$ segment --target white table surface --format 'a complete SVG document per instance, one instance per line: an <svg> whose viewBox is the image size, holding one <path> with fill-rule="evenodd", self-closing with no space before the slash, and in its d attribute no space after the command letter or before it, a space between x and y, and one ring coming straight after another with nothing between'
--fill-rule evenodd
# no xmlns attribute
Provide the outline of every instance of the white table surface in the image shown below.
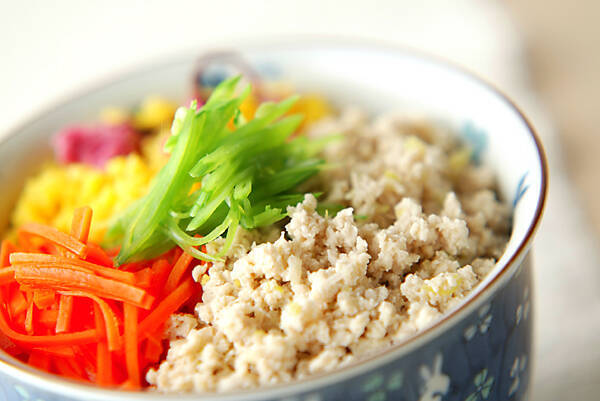
<svg viewBox="0 0 600 401"><path fill-rule="evenodd" d="M338 35L373 39L413 46L455 60L494 82L520 103L532 119L545 143L551 169L550 194L543 223L535 244L535 346L532 400L598 400L600 392L600 260L597 250L597 243L566 177L556 134L529 85L520 39L505 11L490 0L431 0L411 1L407 0L335 1L322 0L286 1L171 1L71 1L0 2L0 136L44 106L65 98L78 89L123 70L185 51L199 52L204 48L243 39L311 35Z"/></svg>

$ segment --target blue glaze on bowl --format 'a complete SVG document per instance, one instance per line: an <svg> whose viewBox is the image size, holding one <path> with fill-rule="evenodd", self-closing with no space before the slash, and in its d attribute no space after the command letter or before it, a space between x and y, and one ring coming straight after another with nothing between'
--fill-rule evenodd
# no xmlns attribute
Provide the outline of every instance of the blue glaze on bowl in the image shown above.
<svg viewBox="0 0 600 401"><path fill-rule="evenodd" d="M531 272L528 250L543 207L546 190L546 167L543 152L528 123L511 103L488 86L455 68L403 50L351 45L319 45L291 48L287 45L277 48L261 47L241 52L260 74L275 75L301 83L329 66L341 77L349 67L364 72L360 77L375 87L374 92L386 94L387 77L367 76L375 67L424 72L423 85L435 80L468 89L467 93L486 99L486 107L497 107L501 115L483 118L486 108L471 114L471 109L482 103L477 99L464 107L454 124L473 150L472 157L475 163L491 163L500 174L500 187L508 202L512 202L515 212L513 235L505 256L462 307L399 347L376 353L366 361L342 368L338 371L286 385L246 392L200 395L163 395L151 393L132 393L104 390L40 374L0 353L0 400L18 401L157 400L207 399L237 401L271 400L276 401L322 401L327 400L484 401L526 400L531 370L532 296ZM188 58L181 62L167 65L155 70L141 71L99 88L56 108L0 144L0 172L20 183L30 172L22 168L33 143L46 143L49 135L73 118L82 118L119 98L126 108L148 92L169 94L169 89L180 95L194 69L194 61ZM403 93L412 101L423 102L418 92L418 78L403 79L390 86L404 88L387 94L387 101ZM0 199L0 217L4 220L20 186L3 182L4 197ZM325 93L334 99L359 93L368 96L363 87L331 85ZM236 66L229 66L223 73L217 68L198 81L203 85L212 85L224 76L236 71ZM515 119L512 126L520 129L522 133L507 139L500 135L511 132L497 128L509 118ZM447 111L458 106L451 100L441 100L431 109ZM336 79L324 72L322 79L314 81L319 88ZM310 63L318 59L318 72ZM367 104L378 99L372 96Z"/></svg>

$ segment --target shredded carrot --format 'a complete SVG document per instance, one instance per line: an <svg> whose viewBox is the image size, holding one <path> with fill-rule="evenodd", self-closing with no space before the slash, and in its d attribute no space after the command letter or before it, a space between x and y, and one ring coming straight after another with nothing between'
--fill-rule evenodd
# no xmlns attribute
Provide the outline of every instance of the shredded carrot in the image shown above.
<svg viewBox="0 0 600 401"><path fill-rule="evenodd" d="M59 304L55 332L59 333L68 331L70 327L71 318L73 307L73 298L67 295L61 294Z"/></svg>
<svg viewBox="0 0 600 401"><path fill-rule="evenodd" d="M194 258L194 257L185 252L183 252L179 258L178 258L169 275L166 283L164 289L165 293L170 293L178 284L185 272L188 268Z"/></svg>
<svg viewBox="0 0 600 401"><path fill-rule="evenodd" d="M58 309L44 309L39 311L38 319L39 323L47 327L55 327L58 317L58 313L59 313Z"/></svg>
<svg viewBox="0 0 600 401"><path fill-rule="evenodd" d="M81 345L83 346L74 347L76 356L76 360L77 359L84 370L88 380L92 382L97 382L96 362L97 356L96 351L96 347L92 345ZM102 340L101 343L105 343Z"/></svg>
<svg viewBox="0 0 600 401"><path fill-rule="evenodd" d="M88 253L85 260L103 266L113 268L113 262L111 258L102 248L97 245L93 243L87 243Z"/></svg>
<svg viewBox="0 0 600 401"><path fill-rule="evenodd" d="M18 346L9 338L4 333L0 332L0 348L1 348L7 353L13 356L15 356L23 354L23 353L22 349Z"/></svg>
<svg viewBox="0 0 600 401"><path fill-rule="evenodd" d="M163 352L163 347L161 339L156 336L152 335L147 335L145 341L145 345L143 354L147 362L152 364L158 362Z"/></svg>
<svg viewBox="0 0 600 401"><path fill-rule="evenodd" d="M26 298L28 298L30 294L31 292L32 294L35 289L33 287L25 285L19 285L19 290L25 294Z"/></svg>
<svg viewBox="0 0 600 401"><path fill-rule="evenodd" d="M105 335L105 329L104 318L102 314L102 311L97 303L94 303L93 307L94 319L94 325L100 334Z"/></svg>
<svg viewBox="0 0 600 401"><path fill-rule="evenodd" d="M74 368L73 364L70 363L71 359L70 358L54 357L53 359L53 363L57 370L62 376L73 379L80 380L85 378L83 375L81 370Z"/></svg>
<svg viewBox="0 0 600 401"><path fill-rule="evenodd" d="M139 325L138 330L140 336L146 336L144 335L157 329L176 311L193 295L193 282L191 278L186 280L172 292L167 295Z"/></svg>
<svg viewBox="0 0 600 401"><path fill-rule="evenodd" d="M136 277L134 273L123 271L82 260L55 255L51 255L39 253L25 253L15 252L10 255L10 261L13 266L19 264L29 264L41 266L54 266L59 265L63 268L70 269L99 274L104 277L111 278L127 283L132 284L136 284Z"/></svg>
<svg viewBox="0 0 600 401"><path fill-rule="evenodd" d="M87 243L88 238L91 225L92 215L92 208L85 206L75 209L70 233L71 235L83 243Z"/></svg>
<svg viewBox="0 0 600 401"><path fill-rule="evenodd" d="M81 359L83 358L79 358L75 357L77 358L65 358L66 361L73 371L76 372L77 376L81 378L87 378L87 375L84 368Z"/></svg>
<svg viewBox="0 0 600 401"><path fill-rule="evenodd" d="M89 232L91 226L92 210L88 207L83 207L75 210L71 228L71 235L80 241L87 243ZM55 333L59 333L68 331L70 326L73 307L73 298L68 295L61 294L60 296L58 314L56 321ZM11 263L18 263L18 253L11 254ZM27 256L31 257L31 255L25 254L21 254L27 261ZM31 258L30 261L36 263L35 258ZM37 262L41 263L43 259L40 260L39 255ZM51 255L43 255L47 257Z"/></svg>
<svg viewBox="0 0 600 401"><path fill-rule="evenodd" d="M137 271L145 267L147 263L146 261L139 261L137 262L132 262L125 264L120 265L119 268L121 270L131 272Z"/></svg>
<svg viewBox="0 0 600 401"><path fill-rule="evenodd" d="M126 363L128 375L128 379L134 387L141 388L139 365L138 327L138 308L129 304L124 304L124 327L125 345Z"/></svg>
<svg viewBox="0 0 600 401"><path fill-rule="evenodd" d="M10 267L6 267L0 268L0 285L5 285L14 282L14 268L9 266Z"/></svg>
<svg viewBox="0 0 600 401"><path fill-rule="evenodd" d="M175 247L170 256L171 256L171 262L169 263L173 264L177 261L183 252L183 250L182 249L177 247L176 249Z"/></svg>
<svg viewBox="0 0 600 401"><path fill-rule="evenodd" d="M18 230L17 232L17 236L19 248L19 250L29 252L36 252L37 250L35 246L33 245L32 240L33 240L32 236L25 232Z"/></svg>
<svg viewBox="0 0 600 401"><path fill-rule="evenodd" d="M50 366L50 359L47 353L42 352L37 350L32 350L29 356L28 360L28 364L29 364L42 370L48 370Z"/></svg>
<svg viewBox="0 0 600 401"><path fill-rule="evenodd" d="M44 309L53 305L55 301L55 297L56 293L52 290L33 290L33 301L38 309Z"/></svg>
<svg viewBox="0 0 600 401"><path fill-rule="evenodd" d="M27 333L31 335L33 332L33 325L34 303L32 298L29 302L26 314L25 321L25 329Z"/></svg>
<svg viewBox="0 0 600 401"><path fill-rule="evenodd" d="M98 342L96 349L96 353L97 357L96 362L96 383L102 386L107 386L114 385L113 379L111 354L106 343L104 342ZM96 328L103 334L105 330L104 321L101 310L98 304L94 304L94 320Z"/></svg>
<svg viewBox="0 0 600 401"><path fill-rule="evenodd" d="M104 320L106 337L109 350L114 351L121 348L121 339L119 333L118 323L113 311L107 303L99 297L90 293L80 292L61 292L61 294L79 297L86 297L91 299L97 304L101 311Z"/></svg>
<svg viewBox="0 0 600 401"><path fill-rule="evenodd" d="M114 385L112 369L112 364L111 353L108 349L107 343L103 342L99 342L97 345L96 374L96 381L98 385L103 386L110 386Z"/></svg>
<svg viewBox="0 0 600 401"><path fill-rule="evenodd" d="M78 256L84 258L87 253L87 246L82 242L76 238L57 229L52 227L36 223L27 223L22 225L18 231L21 234L29 234L41 237L51 242L52 243L72 252Z"/></svg>
<svg viewBox="0 0 600 401"><path fill-rule="evenodd" d="M36 347L32 348L32 351L45 353L49 355L56 356L67 357L75 357L75 353L74 348L76 347L58 346L53 347L46 347L40 348Z"/></svg>
<svg viewBox="0 0 600 401"><path fill-rule="evenodd" d="M143 288L147 288L150 287L152 280L153 272L151 267L148 267L143 269L136 272L135 271L135 275L136 285Z"/></svg>
<svg viewBox="0 0 600 401"><path fill-rule="evenodd" d="M35 288L49 288L57 290L70 291L84 291L91 292L105 298L117 300L133 304L141 307L148 310L155 298L149 294L144 290L129 284L98 276L90 273L74 270L69 270L62 268L58 265L42 265L38 267L32 264L17 264L15 271L15 278L18 283Z"/></svg>
<svg viewBox="0 0 600 401"><path fill-rule="evenodd" d="M9 255L16 250L16 247L10 240L4 239L0 247L0 267L4 267L9 266Z"/></svg>
<svg viewBox="0 0 600 401"><path fill-rule="evenodd" d="M164 333L168 319L185 304L196 300L200 290L195 284L189 274L193 258L177 247L154 259L126 264L117 269L112 262L118 251L106 251L88 240L92 223L92 210L86 207L76 210L69 235L53 228L33 223L17 228L17 242L2 241L0 255L0 348L38 368L68 378L96 383L101 386L133 390L137 390L148 384L143 381L146 370L160 361L165 354Z"/></svg>
<svg viewBox="0 0 600 401"><path fill-rule="evenodd" d="M132 380L127 379L125 382L124 381L120 387L121 390L134 391L139 389L135 384L130 381Z"/></svg>
<svg viewBox="0 0 600 401"><path fill-rule="evenodd" d="M5 311L0 309L0 330L8 337L14 341L23 345L36 346L69 345L74 345L92 343L100 340L97 330L92 329L76 332L52 335L30 335L19 333L12 329L8 324L6 320Z"/></svg>
<svg viewBox="0 0 600 401"><path fill-rule="evenodd" d="M166 281L170 271L171 267L167 259L161 258L154 262L151 268L153 275L149 288L149 292L156 296L160 294Z"/></svg>
<svg viewBox="0 0 600 401"><path fill-rule="evenodd" d="M9 302L9 308L10 314L13 319L19 315L27 309L28 303L25 297L24 292L18 291L14 291L12 296Z"/></svg>

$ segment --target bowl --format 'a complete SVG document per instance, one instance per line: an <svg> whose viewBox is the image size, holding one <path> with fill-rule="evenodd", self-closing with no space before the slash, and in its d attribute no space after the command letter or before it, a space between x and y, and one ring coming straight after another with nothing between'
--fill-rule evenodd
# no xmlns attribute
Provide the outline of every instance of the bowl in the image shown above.
<svg viewBox="0 0 600 401"><path fill-rule="evenodd" d="M531 125L514 103L493 87L463 70L448 63L414 51L380 44L332 41L246 45L210 54L211 71L216 76L226 73L241 60L266 79L287 79L303 90L317 91L340 104L357 104L374 113L399 109L419 111L452 126L473 148L481 162L489 164L497 173L499 190L504 200L511 203L514 211L512 233L505 252L494 268L461 305L414 337L333 372L283 385L225 394L167 395L150 392L127 392L97 388L39 372L0 351L0 399L35 401L108 400L183 400L187 399L316 401L335 399L358 400L526 400L531 375L532 291L529 250L541 217L546 195L547 167L542 147ZM155 93L183 100L197 62L197 53L136 70L88 90L42 113L14 130L0 142L0 229L6 228L11 210L26 177L39 169L41 162L50 156L49 141L51 135L69 123L90 120L103 106L110 105L130 108L146 94Z"/></svg>

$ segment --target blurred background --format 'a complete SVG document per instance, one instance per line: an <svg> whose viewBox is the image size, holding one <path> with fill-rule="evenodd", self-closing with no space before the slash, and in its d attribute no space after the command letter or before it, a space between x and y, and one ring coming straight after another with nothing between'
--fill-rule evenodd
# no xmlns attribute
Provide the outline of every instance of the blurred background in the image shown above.
<svg viewBox="0 0 600 401"><path fill-rule="evenodd" d="M497 1L487 0L372 0L367 2L350 0L258 1L55 1L33 1L11 2L0 1L0 137L30 116L84 88L128 70L186 52L201 52L205 49L252 40L272 41L333 36L365 39L414 47L453 60L491 81L516 100L535 125L546 147L551 171L549 200L544 220L535 244L535 339L534 372L531 400L598 400L600 392L600 266L597 235L600 229L600 205L596 200L600 189L595 178L600 170L597 144L600 115L596 110L600 88L600 55L598 51L600 4L597 0L562 1L558 0Z"/></svg>
<svg viewBox="0 0 600 401"><path fill-rule="evenodd" d="M505 4L519 30L525 51L525 62L530 72L531 81L548 110L554 118L555 125L561 137L562 150L566 159L570 177L580 193L596 231L600 230L600 206L597 201L600 191L600 187L595 185L600 167L600 161L597 155L599 139L600 114L597 109L600 92L600 55L598 44L600 37L600 28L597 23L600 13L600 2L593 0L581 0L569 3L558 0L532 0L524 1L510 0Z"/></svg>

